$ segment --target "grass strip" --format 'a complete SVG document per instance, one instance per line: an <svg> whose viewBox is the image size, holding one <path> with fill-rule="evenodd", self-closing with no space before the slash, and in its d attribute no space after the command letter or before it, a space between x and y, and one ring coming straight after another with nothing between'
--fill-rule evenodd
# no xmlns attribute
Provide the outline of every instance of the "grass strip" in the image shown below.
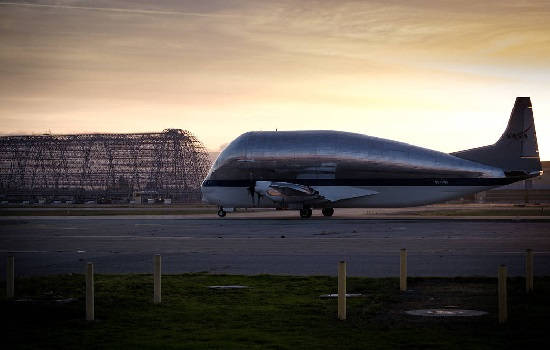
<svg viewBox="0 0 550 350"><path fill-rule="evenodd" d="M399 293L398 278L348 278L348 293L364 293L365 297L348 299L348 321L337 321L337 300L319 298L320 294L336 293L337 281L335 277L317 276L309 277L264 275L252 276L196 274L163 275L163 304L152 304L153 284L152 275L96 275L96 321L84 322L84 275L72 275L20 278L16 280L16 297L27 301L10 301L2 297L0 303L4 320L4 339L16 349L99 349L318 349L498 349L535 348L544 342L550 329L550 277L535 278L535 293L526 296L523 278L512 278L509 283L510 321L504 325L497 324L497 291L495 278L410 278L408 293ZM405 315L405 310L435 307L455 307L488 311L489 315L473 318L425 318ZM247 285L248 289L222 290L208 289L209 285ZM53 300L75 298L75 302L57 303Z"/></svg>

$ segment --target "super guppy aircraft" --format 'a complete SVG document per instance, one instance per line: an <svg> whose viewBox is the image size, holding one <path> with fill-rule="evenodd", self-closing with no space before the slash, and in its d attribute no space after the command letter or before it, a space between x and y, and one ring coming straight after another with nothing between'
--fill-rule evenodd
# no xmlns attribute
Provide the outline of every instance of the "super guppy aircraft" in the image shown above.
<svg viewBox="0 0 550 350"><path fill-rule="evenodd" d="M542 174L530 97L517 97L506 129L498 141L491 145L448 154L399 142L355 133L336 131L303 131L247 132L230 143L220 154L210 170L201 187L204 202L218 205L218 214L221 218L232 208L273 208L298 209L302 218L310 217L314 208L321 208L324 216L331 216L336 208L402 207L423 205L452 199L534 177Z"/></svg>

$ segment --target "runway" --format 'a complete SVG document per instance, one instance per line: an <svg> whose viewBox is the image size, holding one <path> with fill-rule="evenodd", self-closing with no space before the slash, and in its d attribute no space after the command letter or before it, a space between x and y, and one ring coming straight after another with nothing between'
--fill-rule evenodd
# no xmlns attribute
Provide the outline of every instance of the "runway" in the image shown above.
<svg viewBox="0 0 550 350"><path fill-rule="evenodd" d="M15 255L17 276L68 273L81 273L87 261L96 263L96 273L152 273L152 254L160 253L163 257L163 272L167 274L195 272L251 274L335 275L338 260L348 261L348 273L352 276L397 276L399 272L399 249L408 249L408 270L410 276L495 276L499 264L507 264L510 275L523 275L525 248L532 248L535 252L535 274L550 275L550 222L546 220L524 219L421 219L331 218L315 217L306 221L287 216L281 217L267 215L248 214L222 219L210 215L173 218L158 216L153 218L137 216L119 217L8 217L0 219L0 249L2 278L5 278L5 264L7 255Z"/></svg>

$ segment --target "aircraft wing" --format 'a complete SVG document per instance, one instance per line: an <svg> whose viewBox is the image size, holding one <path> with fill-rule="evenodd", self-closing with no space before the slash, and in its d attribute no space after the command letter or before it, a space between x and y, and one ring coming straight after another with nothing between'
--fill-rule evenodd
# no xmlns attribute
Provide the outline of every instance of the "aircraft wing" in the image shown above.
<svg viewBox="0 0 550 350"><path fill-rule="evenodd" d="M321 196L332 202L341 200L374 195L379 193L376 191L356 187L346 186L315 186L311 188L316 190Z"/></svg>
<svg viewBox="0 0 550 350"><path fill-rule="evenodd" d="M254 191L259 195L264 196L276 202L280 202L284 201L288 203L301 202L308 200L314 200L319 198L318 193L313 189L307 186L292 183L284 182L257 181L254 187Z"/></svg>
<svg viewBox="0 0 550 350"><path fill-rule="evenodd" d="M335 202L341 200L373 195L379 193L372 190L348 186L315 186L311 187L303 185L285 182L257 181L253 190L260 195L266 196L274 201L279 202L284 201L289 203L294 202L302 202L308 200L327 200L331 202Z"/></svg>

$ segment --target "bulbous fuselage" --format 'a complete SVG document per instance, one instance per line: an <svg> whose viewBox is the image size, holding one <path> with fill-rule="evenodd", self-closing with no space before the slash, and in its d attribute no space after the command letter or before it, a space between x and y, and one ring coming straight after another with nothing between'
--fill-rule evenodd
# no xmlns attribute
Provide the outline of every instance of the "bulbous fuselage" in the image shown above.
<svg viewBox="0 0 550 350"><path fill-rule="evenodd" d="M318 186L367 188L378 193L374 196L344 199L330 205L334 207L386 207L420 205L453 198L510 182L501 169L452 156L448 154L394 141L354 133L334 131L278 131L274 132L249 132L240 136L228 145L216 160L203 184L203 198L208 202L231 207L276 207L282 205L265 199L252 203L250 190L257 181L284 182L306 186ZM321 203L309 203L312 207L325 205ZM408 196L402 195L407 187Z"/></svg>

